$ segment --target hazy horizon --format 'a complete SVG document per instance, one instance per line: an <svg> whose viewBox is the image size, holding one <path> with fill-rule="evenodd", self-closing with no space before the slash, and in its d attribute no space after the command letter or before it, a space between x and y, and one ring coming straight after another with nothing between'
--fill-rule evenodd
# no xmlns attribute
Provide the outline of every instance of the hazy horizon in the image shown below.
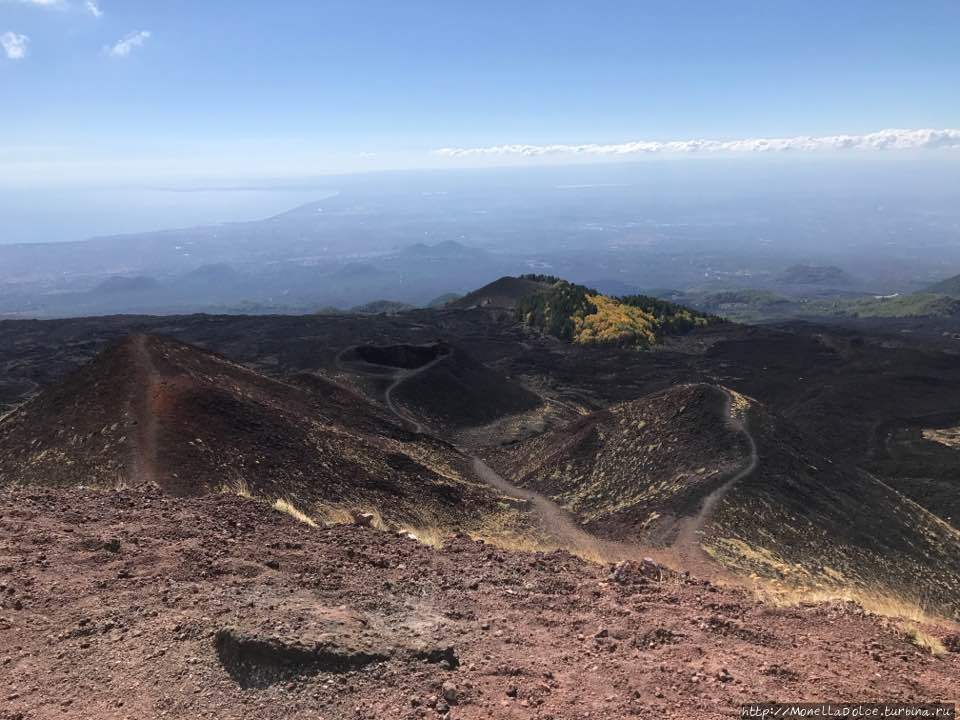
<svg viewBox="0 0 960 720"><path fill-rule="evenodd" d="M545 270L615 290L773 288L791 265L836 266L836 294L909 292L960 271L960 98L952 86L960 68L954 42L960 5L940 0L916 8L893 0L852 0L825 13L819 4L744 2L721 6L685 0L667 5L619 2L484 3L288 2L279 7L256 4L83 0L0 0L0 86L11 110L0 116L0 313L18 317L69 313L273 310L294 313L385 298L422 304L445 292L463 292L500 274Z"/></svg>
<svg viewBox="0 0 960 720"><path fill-rule="evenodd" d="M929 153L907 153L837 157L796 156L655 158L640 162L569 164L552 166L400 170L274 179L238 178L149 185L28 188L0 191L0 213L6 221L0 244L82 241L94 237L263 220L342 191L359 192L367 199L405 194L455 194L468 198L494 198L521 190L510 202L523 205L525 193L588 188L634 188L649 210L649 202L672 202L681 197L690 204L726 196L733 207L744 198L761 194L795 193L800 203L831 193L839 201L848 198L921 198L922 204L941 203L949 210L955 200L960 205L960 164Z"/></svg>

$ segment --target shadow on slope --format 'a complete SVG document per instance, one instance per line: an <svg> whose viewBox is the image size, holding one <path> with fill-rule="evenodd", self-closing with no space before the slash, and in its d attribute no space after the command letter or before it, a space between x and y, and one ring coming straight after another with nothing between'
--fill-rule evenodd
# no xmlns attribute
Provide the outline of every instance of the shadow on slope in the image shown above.
<svg viewBox="0 0 960 720"><path fill-rule="evenodd" d="M436 428L462 428L483 425L507 416L525 412L541 405L540 397L496 371L487 367L459 348L441 344L434 361L425 365L422 371L412 373L397 385L392 395L394 400L430 426Z"/></svg>
<svg viewBox="0 0 960 720"><path fill-rule="evenodd" d="M720 503L705 529L704 548L715 558L732 569L802 588L855 590L863 594L901 598L931 611L960 618L960 533L943 520L867 472L835 463L815 450L799 429L760 406L753 406L751 425L760 455L759 469L733 487Z"/></svg>

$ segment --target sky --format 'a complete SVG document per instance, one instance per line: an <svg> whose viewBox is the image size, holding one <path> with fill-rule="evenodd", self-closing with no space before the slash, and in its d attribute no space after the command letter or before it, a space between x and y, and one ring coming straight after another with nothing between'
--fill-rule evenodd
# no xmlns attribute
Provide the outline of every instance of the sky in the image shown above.
<svg viewBox="0 0 960 720"><path fill-rule="evenodd" d="M0 187L112 186L242 181L382 170L642 159L654 155L847 154L889 152L940 154L960 161L960 3L955 0L743 0L437 1L202 0L0 0Z"/></svg>

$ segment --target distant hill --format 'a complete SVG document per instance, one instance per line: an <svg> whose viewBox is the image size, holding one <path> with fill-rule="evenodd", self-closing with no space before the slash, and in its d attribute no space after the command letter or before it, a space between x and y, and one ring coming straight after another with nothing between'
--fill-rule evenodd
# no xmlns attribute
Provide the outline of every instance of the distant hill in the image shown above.
<svg viewBox="0 0 960 720"><path fill-rule="evenodd" d="M461 299L463 295L459 293L447 293L434 298L427 303L427 308L439 308L455 302Z"/></svg>
<svg viewBox="0 0 960 720"><path fill-rule="evenodd" d="M465 309L479 307L514 310L520 301L532 295L549 290L553 284L552 280L557 280L543 276L530 276L512 277L508 276L499 279L474 291L451 303L451 307Z"/></svg>
<svg viewBox="0 0 960 720"><path fill-rule="evenodd" d="M865 294L852 297L821 297L817 299L788 298L766 290L743 289L722 291L713 293L691 293L682 297L684 302L703 311L716 314L734 321L750 323L797 318L810 319L869 318L952 317L960 315L960 295L956 298L943 294L926 292L902 295L898 294L883 296Z"/></svg>
<svg viewBox="0 0 960 720"><path fill-rule="evenodd" d="M243 281L242 276L232 267L225 263L215 263L201 266L177 278L176 285L180 288L186 288L191 286L202 287L214 283L234 284Z"/></svg>
<svg viewBox="0 0 960 720"><path fill-rule="evenodd" d="M92 291L92 293L103 295L110 295L128 293L135 293L155 290L160 287L158 281L154 278L143 276L128 277L120 276L111 276L98 284Z"/></svg>
<svg viewBox="0 0 960 720"><path fill-rule="evenodd" d="M960 299L938 294L923 293L886 297L878 297L841 301L834 303L820 303L825 314L834 314L865 318L939 317L952 317L960 315Z"/></svg>
<svg viewBox="0 0 960 720"><path fill-rule="evenodd" d="M774 306L782 306L794 302L789 299L767 290L732 290L715 292L702 296L698 301L698 306L715 311L720 311L732 308L768 308Z"/></svg>
<svg viewBox="0 0 960 720"><path fill-rule="evenodd" d="M393 315L415 309L416 306L406 303L387 300L379 300L352 307L349 312L360 314L382 314Z"/></svg>
<svg viewBox="0 0 960 720"><path fill-rule="evenodd" d="M489 253L484 250L463 245L454 241L444 241L433 245L419 243L402 248L401 254L412 258L452 260L450 259L472 259L488 257Z"/></svg>
<svg viewBox="0 0 960 720"><path fill-rule="evenodd" d="M956 275L929 286L925 292L929 293L947 295L953 297L960 297L960 275Z"/></svg>
<svg viewBox="0 0 960 720"><path fill-rule="evenodd" d="M691 305L703 311L713 313L732 320L743 322L759 321L799 314L803 309L798 302L766 290L739 289L704 294L692 295L684 299Z"/></svg>
<svg viewBox="0 0 960 720"><path fill-rule="evenodd" d="M847 288L859 285L858 280L841 268L833 266L795 265L788 268L777 277L777 282L786 285L802 285L835 288Z"/></svg>

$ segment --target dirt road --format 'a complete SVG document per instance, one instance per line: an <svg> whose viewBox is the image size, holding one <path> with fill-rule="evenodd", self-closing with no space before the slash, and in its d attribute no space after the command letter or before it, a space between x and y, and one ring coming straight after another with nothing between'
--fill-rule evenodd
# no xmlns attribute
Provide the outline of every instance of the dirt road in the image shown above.
<svg viewBox="0 0 960 720"><path fill-rule="evenodd" d="M545 496L515 485L497 473L479 458L461 448L462 452L471 458L473 470L478 478L508 496L528 503L540 522L541 527L555 542L577 555L605 562L616 562L649 556L673 566L689 570L704 577L717 576L717 566L704 552L700 545L703 528L716 506L731 488L754 471L759 461L756 443L747 426L745 398L721 387L726 396L725 411L726 421L744 436L750 449L749 459L743 467L719 487L704 498L696 515L678 521L676 538L669 548L661 549L642 546L638 544L603 540L583 530L570 513ZM402 423L420 434L426 429L424 424L393 402L393 393L402 383L432 368L448 356L441 355L422 366L409 370L397 369L389 386L384 393L385 404ZM340 361L347 348L337 356L337 366L346 371L363 374L363 371L343 368ZM369 373L382 379L385 375Z"/></svg>
<svg viewBox="0 0 960 720"><path fill-rule="evenodd" d="M365 371L355 367L345 367L343 359L344 355L359 346L350 346L339 352L335 358L335 367L342 372L385 380L392 379L391 383L384 392L384 402L388 408L401 422L415 433L423 433L426 428L424 424L401 408L393 401L393 393L400 384L432 368L450 355L442 353L427 363L419 367L407 370L384 365L376 365L380 368L390 368L393 372L373 372Z"/></svg>
<svg viewBox="0 0 960 720"><path fill-rule="evenodd" d="M157 455L155 398L157 375L147 342L147 337L139 334L133 344L133 359L136 375L135 393L129 404L129 427L128 432L130 452L129 473L128 482L135 486L155 485L156 477Z"/></svg>
<svg viewBox="0 0 960 720"><path fill-rule="evenodd" d="M446 354L441 354L426 364L417 368L410 370L398 370L394 380L384 393L384 398L388 408L403 422L409 425L414 432L419 434L423 432L425 428L424 424L409 414L399 408L394 402L392 398L392 394L397 387L404 382L432 368L450 355Z"/></svg>
<svg viewBox="0 0 960 720"><path fill-rule="evenodd" d="M701 542L704 526L711 516L716 506L735 485L755 471L759 462L759 457L756 442L749 429L747 413L748 405L738 409L733 392L722 387L727 397L725 409L726 420L733 428L741 433L748 443L750 453L746 464L726 481L704 498L696 515L679 520L677 536L670 549L674 556L673 562L697 575L708 577L715 573L717 566L702 549Z"/></svg>

